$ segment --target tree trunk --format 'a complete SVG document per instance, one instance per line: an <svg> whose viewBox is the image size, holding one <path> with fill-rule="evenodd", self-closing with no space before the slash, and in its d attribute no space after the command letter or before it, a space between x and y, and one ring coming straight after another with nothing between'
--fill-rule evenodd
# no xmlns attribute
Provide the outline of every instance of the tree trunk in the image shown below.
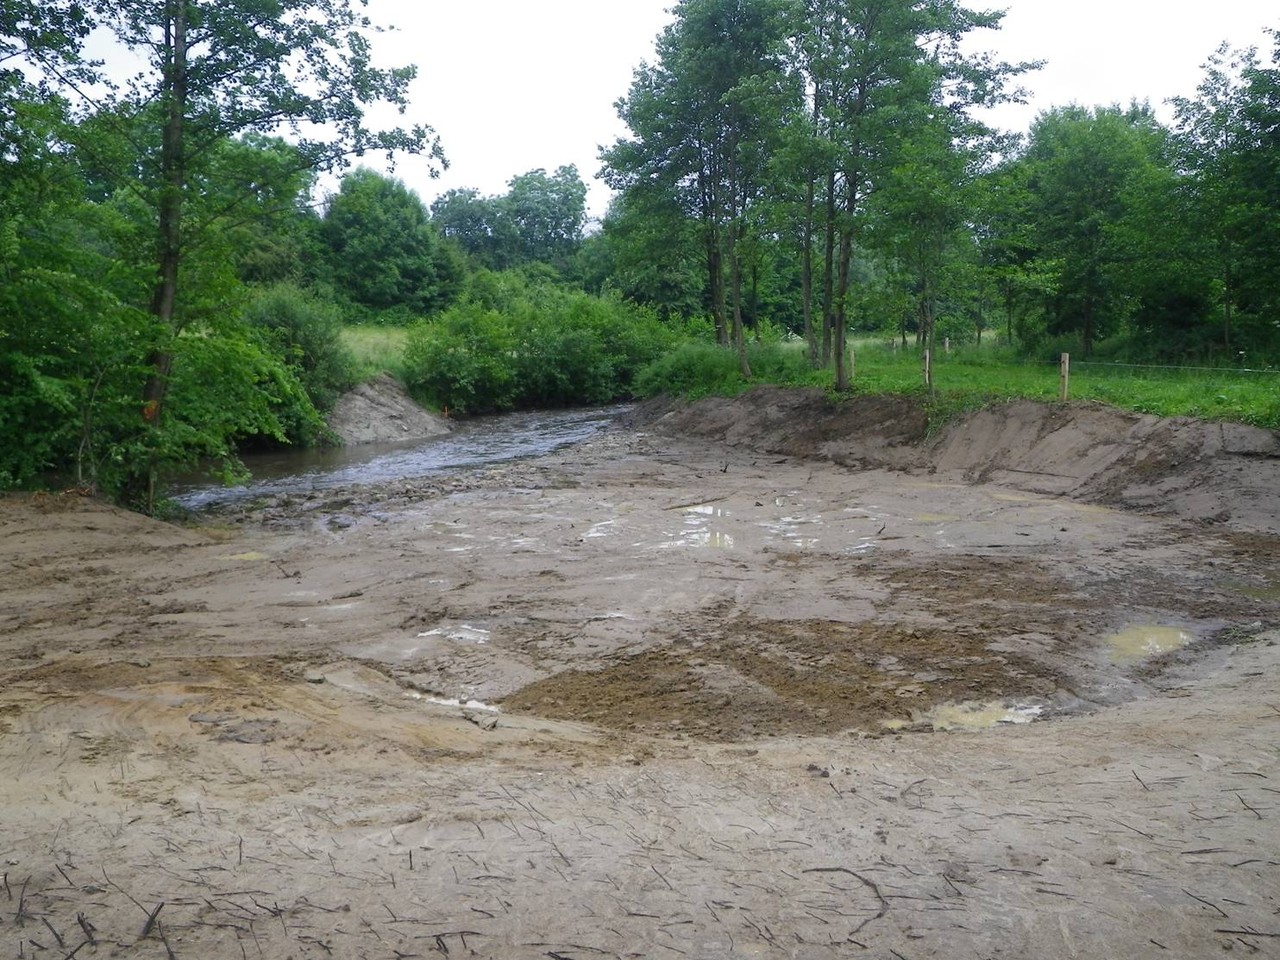
<svg viewBox="0 0 1280 960"><path fill-rule="evenodd" d="M742 311L742 286L741 265L738 247L739 228L736 224L729 227L729 247L728 251L730 262L732 310L732 342L738 357L741 376L748 380L753 377L746 350Z"/></svg>
<svg viewBox="0 0 1280 960"><path fill-rule="evenodd" d="M814 220L816 188L814 179L811 175L807 181L804 218L802 233L801 265L802 305L804 332L807 349L807 359L811 368L816 369L820 366L820 346L813 319L813 250Z"/></svg>
<svg viewBox="0 0 1280 960"><path fill-rule="evenodd" d="M835 192L836 176L835 171L828 173L826 207L826 225L824 243L824 269L822 311L822 367L827 367L831 365L834 297L833 288L834 278L836 223L836 199Z"/></svg>
<svg viewBox="0 0 1280 960"><path fill-rule="evenodd" d="M722 255L720 248L718 232L713 226L707 229L707 255L708 279L712 303L712 310L717 342L722 346L727 346L730 342L725 296Z"/></svg>
<svg viewBox="0 0 1280 960"><path fill-rule="evenodd" d="M849 384L846 363L846 308L852 252L852 226L846 225L841 232L838 271L838 282L835 297L835 308L832 326L832 346L835 362L835 388L839 393L849 390Z"/></svg>
<svg viewBox="0 0 1280 960"><path fill-rule="evenodd" d="M166 117L162 138L160 163L162 191L159 209L157 241L157 280L150 307L151 312L169 331L173 331L181 254L181 226L183 193L186 177L183 139L187 92L187 0L169 0L169 13L164 40L168 54L163 82ZM152 370L144 389L144 418L155 424L161 418L173 357L169 349L155 351L148 359Z"/></svg>

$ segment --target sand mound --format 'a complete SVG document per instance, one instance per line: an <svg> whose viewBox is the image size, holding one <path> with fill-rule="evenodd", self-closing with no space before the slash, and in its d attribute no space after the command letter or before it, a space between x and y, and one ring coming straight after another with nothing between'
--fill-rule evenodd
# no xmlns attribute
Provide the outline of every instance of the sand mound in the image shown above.
<svg viewBox="0 0 1280 960"><path fill-rule="evenodd" d="M820 391L760 387L733 399L709 398L690 404L646 407L639 413L656 431L697 436L770 453L830 461L848 466L960 474L965 479L1183 517L1250 531L1280 533L1280 434L1250 426L1178 418L1164 419L1091 404L1059 405L1022 401L989 407L958 420L930 439L923 405L913 398L876 396L834 401Z"/></svg>
<svg viewBox="0 0 1280 960"><path fill-rule="evenodd" d="M328 426L347 445L367 443L382 443L429 438L451 432L448 421L423 409L415 403L401 384L385 372L369 382L360 385L340 398L328 418Z"/></svg>

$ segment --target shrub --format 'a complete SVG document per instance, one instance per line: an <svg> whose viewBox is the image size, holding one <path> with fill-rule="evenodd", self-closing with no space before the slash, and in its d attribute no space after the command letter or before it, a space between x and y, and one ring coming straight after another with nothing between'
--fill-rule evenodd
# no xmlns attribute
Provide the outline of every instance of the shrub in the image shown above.
<svg viewBox="0 0 1280 960"><path fill-rule="evenodd" d="M353 386L356 380L354 358L342 339L342 312L336 304L319 298L293 285L285 283L264 288L258 291L245 310L246 319L254 326L264 331L269 341L292 367L315 407L322 411L330 409L340 394Z"/></svg>
<svg viewBox="0 0 1280 960"><path fill-rule="evenodd" d="M653 312L612 296L597 296L544 283L524 284L518 274L477 274L472 298L411 330L405 356L408 384L424 401L461 412L485 412L527 407L606 403L632 396L637 372L676 343L683 332L658 320Z"/></svg>

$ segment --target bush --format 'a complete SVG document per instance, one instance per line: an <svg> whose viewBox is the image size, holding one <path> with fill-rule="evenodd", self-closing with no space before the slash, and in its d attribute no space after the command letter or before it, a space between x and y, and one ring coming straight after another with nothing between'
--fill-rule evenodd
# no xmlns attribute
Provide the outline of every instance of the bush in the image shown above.
<svg viewBox="0 0 1280 960"><path fill-rule="evenodd" d="M515 340L509 319L478 304L469 302L449 309L436 320L422 322L410 331L405 353L405 364L408 387L426 402L439 408L452 409L462 414L510 409L515 399L513 356Z"/></svg>
<svg viewBox="0 0 1280 960"><path fill-rule="evenodd" d="M320 299L291 284L283 283L258 290L245 311L246 320L265 332L268 340L294 370L315 407L322 411L329 410L340 395L356 383L354 358L342 339L342 316L340 308L332 302Z"/></svg>
<svg viewBox="0 0 1280 960"><path fill-rule="evenodd" d="M646 366L636 378L637 395L646 396L668 393L693 399L708 395L735 395L758 381L779 384L817 384L829 379L828 373L812 371L807 361L803 344L770 343L748 344L747 355L754 379L749 381L742 377L738 355L733 349L706 342L685 342L672 351Z"/></svg>
<svg viewBox="0 0 1280 960"><path fill-rule="evenodd" d="M635 378L640 369L671 348L683 332L662 322L650 311L613 296L597 296L540 282L530 286L515 274L478 274L469 299L411 330L405 356L406 378L411 389L428 403L466 413L489 412L519 408L608 403L634 395Z"/></svg>

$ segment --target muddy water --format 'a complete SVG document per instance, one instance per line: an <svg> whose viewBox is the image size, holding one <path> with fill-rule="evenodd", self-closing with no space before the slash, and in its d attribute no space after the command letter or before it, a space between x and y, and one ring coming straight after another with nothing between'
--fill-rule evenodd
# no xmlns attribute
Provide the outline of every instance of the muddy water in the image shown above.
<svg viewBox="0 0 1280 960"><path fill-rule="evenodd" d="M372 484L462 469L472 469L512 460L541 455L590 438L606 428L627 406L559 411L536 411L477 418L460 423L450 435L400 444L370 444L325 450L287 450L245 456L244 461L252 477L248 484L231 487L196 481L174 485L174 500L190 510L264 497L306 492L349 485Z"/></svg>

